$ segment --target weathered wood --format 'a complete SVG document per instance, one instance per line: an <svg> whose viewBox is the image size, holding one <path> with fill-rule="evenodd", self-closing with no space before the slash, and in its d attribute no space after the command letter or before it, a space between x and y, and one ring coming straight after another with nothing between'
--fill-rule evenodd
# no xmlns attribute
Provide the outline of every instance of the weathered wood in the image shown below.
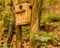
<svg viewBox="0 0 60 48"><path fill-rule="evenodd" d="M32 6L28 3L22 3L15 6L15 13L16 25L25 25L30 24L31 15L31 11L30 6Z"/></svg>

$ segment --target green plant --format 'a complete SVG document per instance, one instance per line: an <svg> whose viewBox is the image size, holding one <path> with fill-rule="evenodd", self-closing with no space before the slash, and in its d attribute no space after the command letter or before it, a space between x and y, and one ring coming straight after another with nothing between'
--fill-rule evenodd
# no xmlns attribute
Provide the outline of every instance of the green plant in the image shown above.
<svg viewBox="0 0 60 48"><path fill-rule="evenodd" d="M8 26L10 22L10 21L7 17L4 21L5 26Z"/></svg>
<svg viewBox="0 0 60 48"><path fill-rule="evenodd" d="M50 13L48 17L48 20L53 21L60 21L60 16L59 16L55 13Z"/></svg>
<svg viewBox="0 0 60 48"><path fill-rule="evenodd" d="M57 2L57 0L51 0L49 1L50 5L52 4L56 4Z"/></svg>
<svg viewBox="0 0 60 48"><path fill-rule="evenodd" d="M7 0L9 1L5 1L5 6L10 5L11 7L12 3L12 0Z"/></svg>
<svg viewBox="0 0 60 48"><path fill-rule="evenodd" d="M43 42L48 42L49 41L49 37L40 36L40 41Z"/></svg>
<svg viewBox="0 0 60 48"><path fill-rule="evenodd" d="M52 48L50 46L46 45L45 48Z"/></svg>
<svg viewBox="0 0 60 48"><path fill-rule="evenodd" d="M49 5L55 4L59 1L55 0L44 0L44 4L45 3Z"/></svg>
<svg viewBox="0 0 60 48"><path fill-rule="evenodd" d="M41 35L45 35L48 34L44 31L41 31L37 34Z"/></svg>
<svg viewBox="0 0 60 48"><path fill-rule="evenodd" d="M57 39L57 35L55 34L49 34L50 40L54 40Z"/></svg>
<svg viewBox="0 0 60 48"><path fill-rule="evenodd" d="M5 16L9 13L6 11L2 11L1 14L1 16Z"/></svg>
<svg viewBox="0 0 60 48"><path fill-rule="evenodd" d="M29 36L30 30L29 29L25 29L24 34L28 34Z"/></svg>
<svg viewBox="0 0 60 48"><path fill-rule="evenodd" d="M48 42L49 38L50 37L44 36L39 36L37 33L35 36L35 39L40 41L43 42Z"/></svg>
<svg viewBox="0 0 60 48"><path fill-rule="evenodd" d="M57 35L55 34L47 34L47 33L43 31L39 32L41 33L35 34L32 36L37 40L41 41L42 42L48 42L50 39L50 41L55 40L57 39Z"/></svg>

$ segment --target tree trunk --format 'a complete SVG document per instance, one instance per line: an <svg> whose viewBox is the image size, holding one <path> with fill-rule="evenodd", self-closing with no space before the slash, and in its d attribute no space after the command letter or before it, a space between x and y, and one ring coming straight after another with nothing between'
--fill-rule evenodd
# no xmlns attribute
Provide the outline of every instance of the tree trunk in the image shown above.
<svg viewBox="0 0 60 48"><path fill-rule="evenodd" d="M20 27L18 26L14 27L16 28L16 48L22 48L22 29L20 25Z"/></svg>
<svg viewBox="0 0 60 48"><path fill-rule="evenodd" d="M31 36L38 33L39 32L40 24L41 13L42 1L44 0L34 0L33 3L32 11L32 15L31 26L31 33L30 31ZM35 43L34 38L30 38L30 48L35 48Z"/></svg>
<svg viewBox="0 0 60 48"><path fill-rule="evenodd" d="M20 27L16 25L15 24L16 36L16 48L22 48L22 27L20 25ZM24 0L13 0L13 5L15 6L17 4L22 3L20 2Z"/></svg>

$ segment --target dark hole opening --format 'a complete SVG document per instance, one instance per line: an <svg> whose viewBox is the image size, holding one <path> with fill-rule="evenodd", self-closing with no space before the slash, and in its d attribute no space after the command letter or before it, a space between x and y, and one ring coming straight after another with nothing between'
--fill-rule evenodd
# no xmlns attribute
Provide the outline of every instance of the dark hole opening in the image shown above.
<svg viewBox="0 0 60 48"><path fill-rule="evenodd" d="M4 44L4 42L1 42L1 44Z"/></svg>
<svg viewBox="0 0 60 48"><path fill-rule="evenodd" d="M24 7L21 5L18 7L21 9Z"/></svg>
<svg viewBox="0 0 60 48"><path fill-rule="evenodd" d="M0 39L3 40L3 38Z"/></svg>
<svg viewBox="0 0 60 48"><path fill-rule="evenodd" d="M32 9L32 6L29 6L29 9Z"/></svg>

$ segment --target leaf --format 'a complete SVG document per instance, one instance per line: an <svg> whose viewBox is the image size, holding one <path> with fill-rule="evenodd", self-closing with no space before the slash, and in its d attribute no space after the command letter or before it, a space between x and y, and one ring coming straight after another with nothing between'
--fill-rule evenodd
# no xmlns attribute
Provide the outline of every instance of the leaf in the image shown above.
<svg viewBox="0 0 60 48"><path fill-rule="evenodd" d="M9 26L10 20L6 18L4 21L4 23L7 27L8 24Z"/></svg>
<svg viewBox="0 0 60 48"><path fill-rule="evenodd" d="M60 16L59 16L55 13L51 13L50 15L49 13L48 19L52 21L60 21Z"/></svg>
<svg viewBox="0 0 60 48"><path fill-rule="evenodd" d="M47 42L48 42L49 38L50 37L47 37L41 36L40 39L43 43L44 41Z"/></svg>
<svg viewBox="0 0 60 48"><path fill-rule="evenodd" d="M51 48L51 47L47 45L47 46L44 47L46 48Z"/></svg>
<svg viewBox="0 0 60 48"><path fill-rule="evenodd" d="M3 16L5 16L9 13L6 11L5 11L1 12L2 17Z"/></svg>
<svg viewBox="0 0 60 48"><path fill-rule="evenodd" d="M41 31L37 34L44 35L48 34L44 31Z"/></svg>
<svg viewBox="0 0 60 48"><path fill-rule="evenodd" d="M27 28L24 32L24 34L29 34L30 32L29 28L28 30Z"/></svg>
<svg viewBox="0 0 60 48"><path fill-rule="evenodd" d="M57 39L57 35L55 34L49 34L50 40L56 40Z"/></svg>
<svg viewBox="0 0 60 48"><path fill-rule="evenodd" d="M34 35L36 40L40 40L40 36L37 34Z"/></svg>

